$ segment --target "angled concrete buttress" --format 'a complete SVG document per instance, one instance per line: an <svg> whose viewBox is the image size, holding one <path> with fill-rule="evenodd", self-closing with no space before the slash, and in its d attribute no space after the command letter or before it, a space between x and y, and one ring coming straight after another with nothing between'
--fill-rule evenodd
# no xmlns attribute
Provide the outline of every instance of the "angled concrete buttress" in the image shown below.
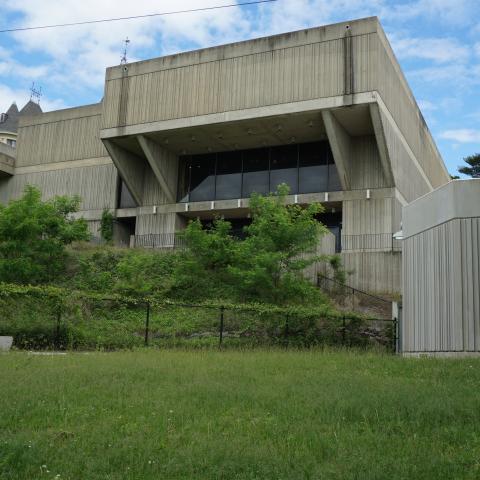
<svg viewBox="0 0 480 480"><path fill-rule="evenodd" d="M178 159L175 154L165 149L153 141L142 135L138 135L137 139L161 187L170 203L175 203L175 193L169 186L167 181L171 176L170 171L176 174L178 167Z"/></svg>
<svg viewBox="0 0 480 480"><path fill-rule="evenodd" d="M113 141L104 139L103 141L106 148L121 176L128 188L135 201L140 205L143 203L143 185L145 169L145 161L141 158L117 145Z"/></svg>
<svg viewBox="0 0 480 480"><path fill-rule="evenodd" d="M342 187L343 190L350 190L350 179L348 173L351 169L349 167L352 156L352 151L351 140L349 135L329 110L322 111L322 116L327 134L330 144Z"/></svg>
<svg viewBox="0 0 480 480"><path fill-rule="evenodd" d="M381 118L378 104L372 104L369 105L370 114L373 126L381 163L387 184L390 186L394 186L394 180L389 153Z"/></svg>

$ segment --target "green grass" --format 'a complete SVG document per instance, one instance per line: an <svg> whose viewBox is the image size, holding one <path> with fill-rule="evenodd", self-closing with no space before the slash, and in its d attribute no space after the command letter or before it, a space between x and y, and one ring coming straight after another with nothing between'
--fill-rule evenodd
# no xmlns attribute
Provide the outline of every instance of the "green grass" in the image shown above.
<svg viewBox="0 0 480 480"><path fill-rule="evenodd" d="M143 350L111 353L70 353L60 356L35 355L15 352L0 355L0 479L7 479L296 479L480 479L480 359L449 360L429 359L406 359L372 353L304 351L174 351Z"/></svg>

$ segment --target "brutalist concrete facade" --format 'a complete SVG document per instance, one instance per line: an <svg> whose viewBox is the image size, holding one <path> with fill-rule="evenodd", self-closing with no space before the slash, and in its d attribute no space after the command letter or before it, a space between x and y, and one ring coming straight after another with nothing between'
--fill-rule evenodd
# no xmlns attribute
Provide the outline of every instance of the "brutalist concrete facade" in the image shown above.
<svg viewBox="0 0 480 480"><path fill-rule="evenodd" d="M83 197L82 214L96 235L103 208L111 209L117 218L118 241L142 246L169 246L175 243L174 233L185 226L190 218L199 217L207 221L217 214L241 223L249 218L248 194L256 189L275 190L275 181L285 179L293 191L287 201L302 204L322 202L338 241L326 240L326 251L340 250L345 266L353 272L348 282L359 288L379 292L399 292L401 283L401 246L391 237L400 227L402 206L448 182L449 175L377 18L368 18L153 59L107 69L104 98L100 104L46 113L20 120L15 174L0 180L0 202L19 196L26 182L39 185L46 197L57 194L79 194Z"/></svg>

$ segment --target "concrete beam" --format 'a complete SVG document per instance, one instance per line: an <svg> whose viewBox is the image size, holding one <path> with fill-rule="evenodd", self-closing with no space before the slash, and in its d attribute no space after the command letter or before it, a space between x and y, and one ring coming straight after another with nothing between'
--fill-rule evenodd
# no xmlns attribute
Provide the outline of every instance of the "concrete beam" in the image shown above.
<svg viewBox="0 0 480 480"><path fill-rule="evenodd" d="M388 149L378 104L374 103L375 104L369 104L369 108L378 149L383 170L388 186L394 186L394 178Z"/></svg>
<svg viewBox="0 0 480 480"><path fill-rule="evenodd" d="M327 135L332 151L334 159L338 172L343 190L350 190L350 182L349 173L352 169L349 167L352 157L352 148L350 135L345 130L329 110L324 110L322 113L322 117L324 122Z"/></svg>
<svg viewBox="0 0 480 480"><path fill-rule="evenodd" d="M117 145L112 140L102 140L109 154L118 170L123 181L124 181L138 205L142 205L143 201L143 185L145 169L145 160L139 157Z"/></svg>
<svg viewBox="0 0 480 480"><path fill-rule="evenodd" d="M170 176L169 172L176 171L178 165L178 161L177 157L174 153L170 152L159 145L155 142L140 134L137 138L140 145L147 159L147 160L168 200L169 203L173 203L176 201L174 191L169 185L168 180Z"/></svg>

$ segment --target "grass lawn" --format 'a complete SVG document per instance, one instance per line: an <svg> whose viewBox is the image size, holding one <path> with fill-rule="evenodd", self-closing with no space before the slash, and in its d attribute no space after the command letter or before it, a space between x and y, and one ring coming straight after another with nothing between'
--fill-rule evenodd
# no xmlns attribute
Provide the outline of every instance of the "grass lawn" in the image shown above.
<svg viewBox="0 0 480 480"><path fill-rule="evenodd" d="M14 352L0 355L0 479L286 479L480 479L480 359L462 360L408 359L370 353L306 351L174 351L143 350L131 352L97 353L48 356Z"/></svg>

